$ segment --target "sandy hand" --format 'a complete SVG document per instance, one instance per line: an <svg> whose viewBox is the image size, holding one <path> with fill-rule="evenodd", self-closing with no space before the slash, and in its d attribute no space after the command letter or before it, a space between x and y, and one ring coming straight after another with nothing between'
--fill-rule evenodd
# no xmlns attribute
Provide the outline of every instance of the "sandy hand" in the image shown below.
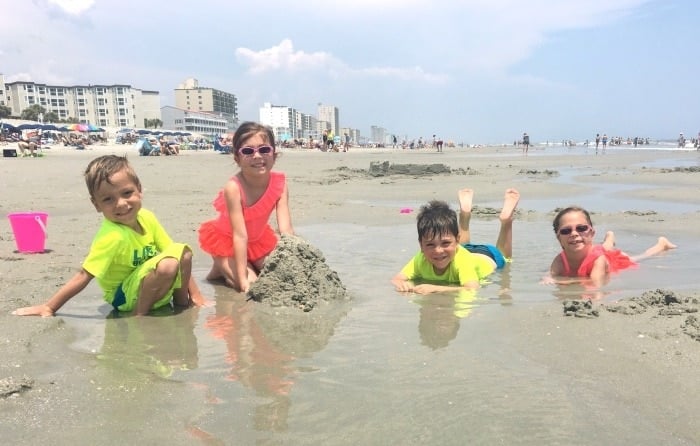
<svg viewBox="0 0 700 446"><path fill-rule="evenodd" d="M33 316L50 317L54 316L54 312L51 308L46 305L37 305L35 306L25 307L12 311L12 315L23 316Z"/></svg>

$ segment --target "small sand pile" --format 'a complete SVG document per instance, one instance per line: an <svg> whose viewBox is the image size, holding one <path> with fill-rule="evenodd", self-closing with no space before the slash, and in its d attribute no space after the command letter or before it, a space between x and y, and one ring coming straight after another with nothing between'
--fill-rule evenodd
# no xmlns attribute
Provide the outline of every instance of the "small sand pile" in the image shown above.
<svg viewBox="0 0 700 446"><path fill-rule="evenodd" d="M563 301L564 315L586 318L599 317L600 313L598 307L602 307L608 312L632 316L655 311L655 317L667 318L681 316L685 316L685 320L680 325L681 332L700 342L700 318L698 314L700 310L700 298L696 295L681 295L669 290L657 289L647 291L638 296L622 299L616 302L595 305L589 300L567 300Z"/></svg>
<svg viewBox="0 0 700 446"><path fill-rule="evenodd" d="M595 309L591 301L592 300L565 300L563 303L564 316L572 316L582 318L589 318L598 317L599 313L597 309Z"/></svg>
<svg viewBox="0 0 700 446"><path fill-rule="evenodd" d="M322 253L317 249L299 237L283 235L274 250L267 259L258 279L252 284L248 294L249 298L276 307L299 308L306 312L310 311L316 307L319 303L340 300L344 301L350 299L337 273L329 268Z"/></svg>
<svg viewBox="0 0 700 446"><path fill-rule="evenodd" d="M376 177L380 176L395 175L408 175L417 176L441 174L448 174L452 172L451 168L444 164L438 164L438 163L426 165L412 164L392 164L388 161L384 161L382 162L371 162L370 167L368 171L369 175Z"/></svg>

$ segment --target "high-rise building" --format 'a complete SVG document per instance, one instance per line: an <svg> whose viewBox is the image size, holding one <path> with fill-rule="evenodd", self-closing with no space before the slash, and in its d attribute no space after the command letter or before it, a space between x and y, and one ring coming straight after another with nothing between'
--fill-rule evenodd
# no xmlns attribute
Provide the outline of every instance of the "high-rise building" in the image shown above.
<svg viewBox="0 0 700 446"><path fill-rule="evenodd" d="M175 98L175 107L181 109L189 111L205 112L218 115L227 119L229 130L235 130L238 124L238 116L237 99L234 94L225 92L217 89L206 87L200 87L197 79L192 78L188 78L174 90Z"/></svg>
<svg viewBox="0 0 700 446"><path fill-rule="evenodd" d="M332 130L334 135L337 135L340 129L339 120L339 111L337 107L330 105L324 105L320 103L318 105L318 121L321 121L329 123L329 129Z"/></svg>
<svg viewBox="0 0 700 446"><path fill-rule="evenodd" d="M20 116L25 108L38 104L48 112L54 112L60 120L75 119L79 122L92 124L102 127L145 127L145 120L161 119L159 92L136 89L124 84L110 85L92 85L56 86L25 81L5 82L0 74L0 83L3 87L0 104L10 107L13 116Z"/></svg>
<svg viewBox="0 0 700 446"><path fill-rule="evenodd" d="M370 130L370 134L371 142L377 144L385 144L389 142L390 134L389 136L386 129L379 126L371 126Z"/></svg>
<svg viewBox="0 0 700 446"><path fill-rule="evenodd" d="M264 125L271 127L273 131L276 140L280 142L288 140L302 137L298 125L298 112L292 107L272 105L271 103L265 103L259 110L259 122Z"/></svg>

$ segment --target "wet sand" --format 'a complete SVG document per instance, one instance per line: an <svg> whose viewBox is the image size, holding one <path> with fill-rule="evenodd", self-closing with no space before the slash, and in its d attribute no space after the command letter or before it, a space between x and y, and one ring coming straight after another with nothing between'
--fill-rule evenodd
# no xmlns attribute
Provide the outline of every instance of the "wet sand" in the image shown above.
<svg viewBox="0 0 700 446"><path fill-rule="evenodd" d="M456 205L456 191L467 186L475 190L473 222L481 234L495 224L505 188L515 187L522 193L515 228L513 277L507 314L490 310L471 317L474 323L461 329L468 332L485 321L492 341L488 355L499 353L511 374L501 376L512 383L552 381L561 393L570 381L570 396L554 395L558 403L571 399L565 413L589 417L601 410L596 420L557 420L557 405L543 411L549 427L559 422L584 430L587 422L597 433L581 433L573 444L591 444L635 431L632 419L655 420L652 426L637 429L639 444L698 444L700 437L697 421L699 384L700 347L687 314L668 314L662 307L627 313L607 310L615 303L605 297L593 303L599 314L590 318L564 316L563 306L550 289L536 284L557 251L550 224L554 209L576 203L592 210L595 226L635 236L635 240L619 238L622 250L643 248L661 234L679 242L679 256L700 236L698 152L610 150L603 156L579 149L533 149L526 158L516 148L447 149L443 152L355 149L347 153L286 151L276 166L288 175L293 222L300 235L323 247L330 266L337 270L347 289L357 295L356 313L364 302L383 311L409 311L390 289L389 280L417 248L414 232L401 229L392 247L406 247L390 256L396 264L385 278L363 269L362 247L324 241L324 231L341 239L345 228L363 228L363 243L371 243L373 231L385 238L393 226L405 228L414 221L415 213L401 213L401 209L415 210L429 199L445 199ZM0 277L0 337L4 358L0 365L0 431L10 444L34 444L43 440L59 444L89 443L105 436L144 443L219 444L198 426L222 415L209 405L190 402L207 400L206 391L196 385L177 385L160 375L100 361L99 353L71 348L81 324L108 324L98 289L92 285L51 319L21 318L8 314L17 307L43 302L78 269L101 219L89 202L81 173L92 158L104 153L129 153L144 186L144 206L154 211L174 239L193 245L196 271L206 271L210 260L196 247L196 227L214 215L210 202L235 168L231 158L210 152L185 152L179 157L137 157L130 146L100 146L91 150L49 149L41 159L0 158L3 214L21 211L49 212L47 253L29 255L15 252L14 238L6 218L0 233ZM398 420L389 429L367 415L367 429L358 433L346 425L334 442L319 436L302 437L311 444L314 439L330 444L348 444L351 438L417 441L421 436L401 437ZM692 276L669 280L663 271L642 265L640 274L659 274L659 282L681 296L699 296ZM198 314L209 312L207 308L149 320L187 327L198 326ZM300 444L301 431L290 426L271 438L285 444ZM566 439L554 430L533 433L526 445ZM207 284L210 300L224 306L231 296ZM455 345L477 348L463 341L425 357L438 361L441 351L456 355ZM364 288L379 289L389 297L372 303ZM376 326L367 328L381 339L392 339L394 334ZM330 334L314 351L338 348ZM486 442L518 437L512 432L482 437ZM159 411L155 417L145 402L156 398ZM217 437L221 444L236 444L233 429L228 439ZM423 438L452 444L448 435ZM525 392L541 407L548 399ZM488 374L487 361L474 366ZM519 298L519 288L527 289L529 298ZM611 283L634 286L621 277ZM356 262L346 260L342 253L350 251ZM359 369L351 382L369 373ZM494 381L493 390L511 385ZM142 423L136 431L129 429L136 419ZM399 170L382 170L385 161ZM548 387L539 383L533 387L546 393ZM690 300L689 312L698 306ZM378 283L366 284L365 276ZM525 265L526 274L515 271Z"/></svg>

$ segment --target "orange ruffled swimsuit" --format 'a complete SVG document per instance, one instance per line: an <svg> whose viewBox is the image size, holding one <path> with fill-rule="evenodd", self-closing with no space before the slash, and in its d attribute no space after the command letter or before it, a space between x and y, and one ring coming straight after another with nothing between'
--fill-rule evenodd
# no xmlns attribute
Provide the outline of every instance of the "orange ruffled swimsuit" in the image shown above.
<svg viewBox="0 0 700 446"><path fill-rule="evenodd" d="M590 277L595 260L601 256L605 256L608 260L609 270L612 273L637 265L631 258L618 249L614 250L606 251L602 245L594 245L580 266L576 274L579 277ZM573 276L571 269L563 251L561 257L565 272L565 276Z"/></svg>
<svg viewBox="0 0 700 446"><path fill-rule="evenodd" d="M239 183L244 219L248 237L247 257L249 262L254 262L270 254L274 249L277 243L277 236L268 222L271 214L275 209L284 189L286 181L284 173L279 172L271 172L268 187L262 196L255 204L248 206L244 192ZM233 257L233 234L223 190L221 190L213 203L214 207L220 214L216 219L207 221L201 224L199 230L199 242L201 249L213 256L224 257ZM233 176L232 180L238 182L238 178Z"/></svg>

